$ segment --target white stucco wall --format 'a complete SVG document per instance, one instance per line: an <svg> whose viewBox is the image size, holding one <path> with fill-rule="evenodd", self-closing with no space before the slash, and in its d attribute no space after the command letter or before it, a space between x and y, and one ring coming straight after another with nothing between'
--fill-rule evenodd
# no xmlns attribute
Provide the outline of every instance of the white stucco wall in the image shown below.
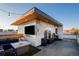
<svg viewBox="0 0 79 59"><path fill-rule="evenodd" d="M18 26L18 33L23 34L24 34L24 30L25 32L24 27L26 26L35 25L35 30L36 34L34 35L25 35L25 38L26 40L31 42L33 46L37 46L41 45L41 38L45 37L44 36L44 31L46 30L50 30L52 32L50 33L55 33L55 27L52 25L47 23L41 22L36 22L36 20L31 21L29 22ZM63 36L62 37L63 32L63 28L59 27L61 28L58 28L59 37L62 38Z"/></svg>
<svg viewBox="0 0 79 59"><path fill-rule="evenodd" d="M32 25L36 25L36 20L34 20L20 25L18 27L18 33L21 34L25 34L24 31L25 31L24 27ZM36 44L36 35L25 35L25 39L30 42L32 43L32 45L36 46L35 42Z"/></svg>
<svg viewBox="0 0 79 59"><path fill-rule="evenodd" d="M36 25L36 21L34 20L29 22L19 25L18 28L18 33L23 34L24 34L24 30L25 32L24 28L25 26Z"/></svg>
<svg viewBox="0 0 79 59"><path fill-rule="evenodd" d="M40 45L41 45L41 38L44 38L44 31L46 30L51 31L51 35L53 33L55 33L55 28L58 28L58 34L60 39L63 39L63 27L56 27L50 24L42 22L38 22L37 24L36 22L37 34L36 36L37 40L37 44ZM39 32L38 30L39 28Z"/></svg>
<svg viewBox="0 0 79 59"><path fill-rule="evenodd" d="M77 37L77 42L79 46L79 34Z"/></svg>
<svg viewBox="0 0 79 59"><path fill-rule="evenodd" d="M53 27L52 25L42 22L36 24L37 32L36 36L37 40L37 44L40 45L41 45L41 38L44 38L44 31L46 30L50 30L53 34L55 31L54 25ZM38 29L39 29L39 30L38 31Z"/></svg>
<svg viewBox="0 0 79 59"><path fill-rule="evenodd" d="M58 27L58 35L60 39L63 39L63 27Z"/></svg>

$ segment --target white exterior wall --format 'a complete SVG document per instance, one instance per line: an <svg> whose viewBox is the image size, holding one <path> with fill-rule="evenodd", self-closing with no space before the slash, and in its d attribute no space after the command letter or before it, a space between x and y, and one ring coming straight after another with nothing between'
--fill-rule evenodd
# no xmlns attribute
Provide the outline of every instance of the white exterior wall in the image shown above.
<svg viewBox="0 0 79 59"><path fill-rule="evenodd" d="M24 24L18 26L18 33L20 34L24 34L24 30L25 32L24 28L25 26L36 25L36 21L34 20L29 22L28 22Z"/></svg>
<svg viewBox="0 0 79 59"><path fill-rule="evenodd" d="M55 33L55 28L58 28L58 34L60 39L63 39L63 27L54 27L53 25L46 23L42 22L38 22L36 25L37 31L37 35L36 36L37 40L37 44L40 45L41 45L41 38L44 38L44 31L46 30L51 31L51 35L53 33ZM39 28L39 32L38 30Z"/></svg>
<svg viewBox="0 0 79 59"><path fill-rule="evenodd" d="M26 40L31 42L33 46L37 46L41 45L41 38L44 38L44 31L47 30L52 32L50 33L55 33L55 27L53 25L43 22L36 22L36 20L31 21L29 22L18 26L18 33L20 34L24 34L24 30L25 32L24 27L26 26L35 25L35 30L36 34L34 35L25 35L25 38ZM63 35L62 31L63 32L62 28L59 28L58 30L59 36L60 38L64 37L61 35Z"/></svg>
<svg viewBox="0 0 79 59"><path fill-rule="evenodd" d="M58 27L58 35L60 39L63 39L63 27Z"/></svg>
<svg viewBox="0 0 79 59"><path fill-rule="evenodd" d="M77 37L77 42L79 46L79 34Z"/></svg>
<svg viewBox="0 0 79 59"><path fill-rule="evenodd" d="M37 46L41 45L41 38L44 38L44 31L46 30L50 30L52 34L53 32L54 34L55 30L54 26L51 25L46 23L40 22L42 23L37 23L36 27L37 29L37 36L36 34L37 42ZM39 32L38 30L39 28Z"/></svg>
<svg viewBox="0 0 79 59"><path fill-rule="evenodd" d="M24 33L25 29L26 26L36 25L36 20L34 20L29 22L28 22L24 24L18 26L18 33L21 34L26 34ZM36 44L36 35L25 35L25 39L30 42L32 43L32 45L36 46L35 42Z"/></svg>

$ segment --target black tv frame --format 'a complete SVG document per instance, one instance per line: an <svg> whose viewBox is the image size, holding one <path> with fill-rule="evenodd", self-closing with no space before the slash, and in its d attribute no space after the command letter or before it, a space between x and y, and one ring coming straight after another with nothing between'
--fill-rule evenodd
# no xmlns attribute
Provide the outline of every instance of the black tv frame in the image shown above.
<svg viewBox="0 0 79 59"><path fill-rule="evenodd" d="M35 25L31 25L29 26L25 26L24 33L25 31L25 34L31 35L35 35Z"/></svg>

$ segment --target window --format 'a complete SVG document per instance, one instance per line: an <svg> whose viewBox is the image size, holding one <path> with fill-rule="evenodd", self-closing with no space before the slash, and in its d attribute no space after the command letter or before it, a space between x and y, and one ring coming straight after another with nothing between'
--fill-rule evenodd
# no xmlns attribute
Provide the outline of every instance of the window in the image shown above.
<svg viewBox="0 0 79 59"><path fill-rule="evenodd" d="M25 29L25 34L35 35L35 26L33 25L29 26L26 26Z"/></svg>
<svg viewBox="0 0 79 59"><path fill-rule="evenodd" d="M55 32L57 35L58 33L58 29L56 27Z"/></svg>

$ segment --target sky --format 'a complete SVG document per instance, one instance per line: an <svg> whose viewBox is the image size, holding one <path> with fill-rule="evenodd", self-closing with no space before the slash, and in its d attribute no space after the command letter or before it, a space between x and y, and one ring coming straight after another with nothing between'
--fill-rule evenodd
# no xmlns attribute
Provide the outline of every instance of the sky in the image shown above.
<svg viewBox="0 0 79 59"><path fill-rule="evenodd" d="M51 3L38 3L40 4L33 3L29 3L31 4L27 3L23 4L25 3L16 3L18 4L10 3L3 3L5 4L0 3L0 28L7 29L17 29L17 27L16 26L12 26L11 23L21 16L22 16L22 14L26 12L33 7L36 7L50 16L62 23L64 28L69 28L74 26L75 28L76 26L79 27L79 4L71 4L73 3L69 4L65 3L61 4ZM14 13L18 13L16 14L10 14L10 15L9 17L9 13L5 12L6 11L10 12ZM4 10L5 10L5 11L1 11Z"/></svg>

